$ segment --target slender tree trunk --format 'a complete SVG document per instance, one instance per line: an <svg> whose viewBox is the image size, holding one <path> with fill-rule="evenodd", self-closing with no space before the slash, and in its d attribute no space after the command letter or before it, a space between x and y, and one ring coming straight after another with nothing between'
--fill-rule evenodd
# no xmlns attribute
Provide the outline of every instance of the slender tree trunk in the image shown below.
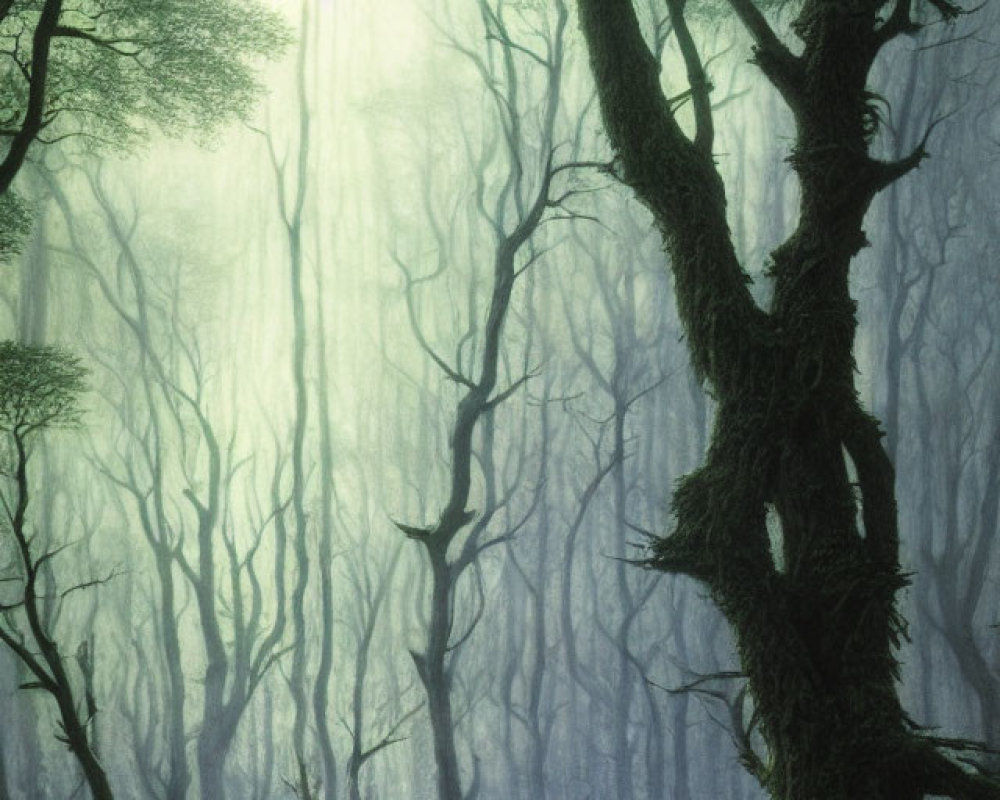
<svg viewBox="0 0 1000 800"><path fill-rule="evenodd" d="M688 712L690 701L689 693L683 692L672 697L673 707L671 733L673 745L672 752L672 794L673 800L688 800L691 795L691 787L688 742ZM686 641L685 626L688 618L686 598L681 589L680 597L674 608L673 637L673 648L679 663L684 664L689 663L689 654Z"/></svg>
<svg viewBox="0 0 1000 800"><path fill-rule="evenodd" d="M16 709L15 701L17 696L16 689L16 684L13 679L16 674L16 664L5 655L0 655L0 719L4 719L7 735L0 735L0 800L13 800L11 789L10 763L13 758L13 745L22 732ZM13 731L17 733L17 737L12 736Z"/></svg>
<svg viewBox="0 0 1000 800"><path fill-rule="evenodd" d="M50 266L49 245L47 229L48 222L47 203L42 200L40 211L35 219L34 232L26 251L20 262L19 300L18 311L18 340L25 344L34 345L45 345L48 323ZM45 191L41 181L34 181L40 193Z"/></svg>
<svg viewBox="0 0 1000 800"><path fill-rule="evenodd" d="M82 724L77 713L74 698L68 690L62 689L55 695L67 745L79 762L92 796L93 800L113 800L114 796L105 772L90 744L86 727ZM66 675L54 670L56 681L68 687L69 683Z"/></svg>
<svg viewBox="0 0 1000 800"><path fill-rule="evenodd" d="M263 741L257 743L262 746L263 754L259 769L258 789L261 800L266 800L273 796L273 788L275 756L274 729L275 725L272 694L269 689L264 692L263 702L264 708L262 714Z"/></svg>
<svg viewBox="0 0 1000 800"><path fill-rule="evenodd" d="M552 163L555 123L560 97L564 34L568 12L562 0L557 0L548 35L539 139L530 146L521 138L519 98L523 80L515 64L516 53L525 49L504 41L495 75L497 112L503 120L513 115L513 130L506 143L508 160L501 172L501 188L496 208L490 213L480 203L480 211L494 231L490 296L484 320L470 321L468 336L476 346L468 364L450 365L430 349L418 327L411 294L414 282L405 264L399 263L407 279L408 305L411 324L423 349L445 373L463 387L450 432L450 490L438 520L430 529L399 524L401 531L424 545L431 568L431 608L426 649L421 653L411 653L427 695L438 774L439 800L463 800L450 694L453 660L451 637L456 583L462 572L473 564L485 547L505 540L503 535L486 542L480 541L498 507L493 447L493 413L530 375L524 375L507 390L497 390L502 363L503 333L522 254L553 204L550 193L557 172ZM479 513L468 508L476 461L484 475L483 508ZM448 548L472 521L476 520L453 562L448 559ZM483 1L483 18L503 28L502 17ZM524 166L534 159L536 184L529 189ZM467 795L474 798L479 773L477 758L473 755L474 773ZM488 182L481 164L476 179L484 185ZM473 450L477 429L483 435L480 448ZM445 246L443 234L438 244Z"/></svg>
<svg viewBox="0 0 1000 800"><path fill-rule="evenodd" d="M227 797L225 779L225 766L238 726L243 709L231 703L225 704L212 701L211 707L206 707L201 736L198 737L197 756L200 778L201 797L223 800Z"/></svg>
<svg viewBox="0 0 1000 800"><path fill-rule="evenodd" d="M24 581L23 608L37 655L25 646L22 637L16 637L5 631L0 632L4 641L31 671L33 687L47 692L56 702L61 729L60 737L77 760L94 800L113 800L113 794L107 777L91 745L85 720L81 719L79 706L62 656L56 643L50 636L45 607L38 604L50 595L37 586L45 555L34 556L30 547L35 537L29 535L28 509L31 497L28 478L28 445L20 428L9 431L14 458L13 484L13 501L4 501L8 510L10 531L17 549Z"/></svg>
<svg viewBox="0 0 1000 800"><path fill-rule="evenodd" d="M7 764L7 748L2 743L0 739L0 800L12 800L8 783Z"/></svg>
<svg viewBox="0 0 1000 800"><path fill-rule="evenodd" d="M40 767L44 762L44 755L38 725L42 716L34 707L40 701L33 697L22 693L17 703L16 718L16 726L18 733L19 757L20 767L17 780L13 784L17 790L14 794L16 800L18 792L27 797L36 797L43 798L47 794L42 783L43 771ZM35 679L22 662L18 661L15 673L19 685Z"/></svg>
<svg viewBox="0 0 1000 800"><path fill-rule="evenodd" d="M287 233L290 303L293 326L291 362L294 403L292 439L292 476L293 548L297 576L291 594L293 649L288 683L294 706L292 746L297 765L298 790L308 799L312 794L308 772L305 738L310 705L307 698L306 668L308 656L307 646L306 595L311 567L306 509L306 470L305 437L308 419L308 386L306 376L307 337L303 278L304 260L302 234L303 216L307 187L310 146L310 115L305 87L306 35L309 29L309 1L303 0L300 7L300 25L301 37L296 68L296 94L298 106L297 154L291 188L291 203L287 197L285 162L280 162L269 139L277 184L277 203Z"/></svg>
<svg viewBox="0 0 1000 800"><path fill-rule="evenodd" d="M46 339L49 298L49 267L46 208L44 202L35 221L33 234L24 255L20 260L20 271L18 291L18 340L24 344L39 345L44 344ZM29 794L42 791L38 782L41 753L36 726L37 717L34 713L25 714L21 709L18 714L21 720L18 730L18 738L32 755L27 759L28 765L24 777ZM16 670L22 678L20 684L31 679L19 661ZM4 771L0 785L0 792L7 793L7 777ZM22 701L26 707L32 703L26 696Z"/></svg>
<svg viewBox="0 0 1000 800"><path fill-rule="evenodd" d="M545 778L545 769L548 751L548 737L544 728L542 694L547 666L547 634L545 594L547 573L550 568L548 556L548 542L550 519L548 503L543 499L539 512L537 529L538 547L536 561L535 581L529 604L533 660L529 673L529 701L528 708L530 727L529 770L529 792L533 800L544 800L547 796L547 784ZM542 434L543 460L547 461L550 434L547 408L543 407ZM541 474L546 474L544 465Z"/></svg>
<svg viewBox="0 0 1000 800"><path fill-rule="evenodd" d="M420 677L426 691L434 745L439 800L463 800L454 731L454 723L451 701L451 675L445 661L451 629L450 599L454 587L451 572L443 548L430 546L426 549L431 562L432 580L431 611L427 648L423 656L414 655Z"/></svg>
<svg viewBox="0 0 1000 800"><path fill-rule="evenodd" d="M313 711L324 774L322 791L325 800L336 800L338 793L338 775L328 720L329 710L329 686L333 670L334 590L332 572L334 465L333 437L331 429L327 340L324 307L325 290L322 264L318 264L316 278L316 304L317 346L316 351L318 384L316 413L319 425L320 465L320 507L318 569L321 597L319 662L313 690Z"/></svg>
<svg viewBox="0 0 1000 800"><path fill-rule="evenodd" d="M515 685L525 654L526 647L522 630L525 614L522 597L519 592L512 591L512 585L516 580L513 554L508 551L501 585L505 585L505 593L508 597L504 616L505 642L503 650L506 661L497 679L501 701L502 715L501 729L497 737L501 744L504 773L508 782L506 789L507 796L520 797L522 781L522 768L517 757L518 749L514 725L517 713L516 708Z"/></svg>
<svg viewBox="0 0 1000 800"><path fill-rule="evenodd" d="M305 373L305 328L301 273L302 263L300 233L297 226L290 240L290 253L293 327L292 372L295 399L294 406L292 452L292 504L294 527L293 551L295 555L296 578L291 601L294 644L289 680L289 686L295 709L292 741L300 772L304 774L306 757L305 746L305 735L308 712L306 685L307 634L305 600L310 570L310 561L308 549L308 529L305 507L305 433L307 418L307 387Z"/></svg>
<svg viewBox="0 0 1000 800"><path fill-rule="evenodd" d="M617 652L616 683L614 689L614 701L612 709L616 796L622 800L632 800L634 794L633 775L633 747L629 736L633 698L633 671L628 652L628 641L635 610L624 563L627 528L625 524L625 471L624 454L627 407L624 395L624 377L627 373L626 357L616 336L616 357L612 384L614 395L613 435L614 463L611 476L612 488L612 512L614 516L614 543L616 550L615 577L621 616L616 637Z"/></svg>
<svg viewBox="0 0 1000 800"><path fill-rule="evenodd" d="M230 731L223 696L226 677L226 670L210 663L205 675L204 710L202 725L197 742L197 758L201 797L225 800L224 768L235 727Z"/></svg>
<svg viewBox="0 0 1000 800"><path fill-rule="evenodd" d="M191 781L191 775L186 753L185 709L186 701L186 691L175 605L172 556L165 547L156 552L156 565L161 598L160 610L163 650L167 669L168 687L167 695L169 706L165 711L167 718L168 777L165 792L166 800L185 800Z"/></svg>

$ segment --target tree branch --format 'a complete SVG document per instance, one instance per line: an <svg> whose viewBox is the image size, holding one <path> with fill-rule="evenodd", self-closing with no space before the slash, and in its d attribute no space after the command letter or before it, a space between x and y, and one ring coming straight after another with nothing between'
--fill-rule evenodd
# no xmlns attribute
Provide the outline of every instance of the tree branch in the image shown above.
<svg viewBox="0 0 1000 800"><path fill-rule="evenodd" d="M51 40L58 26L63 0L46 0L33 33L32 55L27 108L19 129L11 141L8 151L0 165L0 194L6 193L23 164L31 144L43 127Z"/></svg>
<svg viewBox="0 0 1000 800"><path fill-rule="evenodd" d="M799 105L801 92L802 70L801 62L778 37L763 14L752 0L728 0L729 4L754 41L754 61L765 75L779 91L787 103L794 109Z"/></svg>
<svg viewBox="0 0 1000 800"><path fill-rule="evenodd" d="M144 44L138 40L130 38L104 39L91 32L75 27L65 26L58 26L53 30L52 37L79 39L109 50L119 55L130 57L137 56L142 50L139 44ZM133 50L121 49L120 45L133 45L137 48Z"/></svg>
<svg viewBox="0 0 1000 800"><path fill-rule="evenodd" d="M696 131L694 139L695 148L710 156L714 141L714 126L710 94L712 86L708 80L697 48L686 22L684 14L685 0L666 0L675 34L687 71L687 78L693 101Z"/></svg>
<svg viewBox="0 0 1000 800"><path fill-rule="evenodd" d="M619 158L621 176L650 210L664 236L676 281L679 312L689 337L695 368L717 386L745 379L747 369L753 369L750 353L766 335L767 322L747 289L748 278L737 260L726 219L724 186L709 153L689 141L671 111L661 87L659 65L644 42L631 0L581 0L579 7L581 26L587 38L605 126L612 145Z"/></svg>

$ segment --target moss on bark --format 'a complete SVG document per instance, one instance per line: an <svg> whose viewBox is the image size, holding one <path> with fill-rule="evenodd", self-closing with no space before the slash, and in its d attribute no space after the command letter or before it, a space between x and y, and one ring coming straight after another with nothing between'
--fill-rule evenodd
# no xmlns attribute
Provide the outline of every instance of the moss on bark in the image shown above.
<svg viewBox="0 0 1000 800"><path fill-rule="evenodd" d="M642 38L631 0L578 0L607 132L624 180L649 209L664 238L694 366L720 403L706 464L683 481L674 497L675 531L653 544L647 565L663 571L688 574L705 583L732 626L767 748L765 760L746 753L745 761L773 797L783 800L913 800L932 794L961 798L1000 798L997 782L967 773L910 722L898 699L896 650L906 630L895 601L906 580L900 571L893 468L881 445L882 431L857 400L852 352L857 322L847 280L852 259L865 242L862 221L876 192L920 163L922 146L897 164L881 163L867 154L875 123L866 79L879 48L893 36L912 29L909 3L901 2L886 22L879 19L883 4L874 0L805 0L791 28L804 44L798 56L785 47L750 0L729 1L756 41L755 60L782 94L796 118L797 136L791 159L802 189L798 228L773 254L774 300L766 312L754 304L726 226L724 188L704 140L711 138L710 122L701 121L693 140L683 134L660 87L659 67ZM774 507L782 524L782 558L772 555L766 523L766 507ZM678 38L690 74L693 43ZM853 462L861 494L857 497L846 458ZM673 3L674 23L684 6Z"/></svg>

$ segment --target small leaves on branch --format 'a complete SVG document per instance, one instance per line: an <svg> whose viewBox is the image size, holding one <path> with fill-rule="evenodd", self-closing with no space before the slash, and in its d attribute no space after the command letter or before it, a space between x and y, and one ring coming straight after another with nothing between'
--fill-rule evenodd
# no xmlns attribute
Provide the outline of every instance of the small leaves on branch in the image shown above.
<svg viewBox="0 0 1000 800"><path fill-rule="evenodd" d="M30 206L21 196L14 192L8 191L0 196L0 261L7 261L18 255L21 251L24 241L31 229L32 223L32 215Z"/></svg>
<svg viewBox="0 0 1000 800"><path fill-rule="evenodd" d="M8 340L0 343L0 430L22 436L40 428L57 427L71 427L80 421L79 395L84 391L86 371L77 357L60 347L26 345Z"/></svg>

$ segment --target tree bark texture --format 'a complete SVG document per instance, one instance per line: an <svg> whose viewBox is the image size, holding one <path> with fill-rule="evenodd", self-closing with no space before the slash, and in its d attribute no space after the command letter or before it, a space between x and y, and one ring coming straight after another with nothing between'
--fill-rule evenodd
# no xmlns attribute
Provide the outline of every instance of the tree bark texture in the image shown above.
<svg viewBox="0 0 1000 800"><path fill-rule="evenodd" d="M768 312L755 305L726 224L724 185L713 162L709 84L683 20L683 3L667 2L691 88L696 130L691 138L680 127L660 86L660 66L643 39L631 0L579 0L579 11L618 176L651 211L669 253L678 305L696 371L709 386L719 405L705 465L682 481L673 501L676 529L652 547L648 566L704 581L733 628L769 755L765 758L746 751L744 761L773 797L785 800L916 799L931 793L960 798L1000 797L996 784L967 774L913 727L898 700L896 647L905 630L894 599L906 581L900 570L893 467L882 446L880 426L860 405L854 385L855 304L847 288L851 259L866 243L861 223L875 193L919 164L923 146L896 163L879 162L867 154L875 122L865 81L878 51L895 34L912 31L909 3L902 2L883 23L878 18L881 2L805 0L791 28L805 46L797 56L783 44L751 1L730 0L734 11L755 39L754 61L779 91L796 119L797 138L790 160L802 187L798 228L772 255L774 296ZM781 521L781 557L772 552L764 519L770 505ZM848 464L856 470L861 497L856 498ZM957 10L939 2L946 17Z"/></svg>

